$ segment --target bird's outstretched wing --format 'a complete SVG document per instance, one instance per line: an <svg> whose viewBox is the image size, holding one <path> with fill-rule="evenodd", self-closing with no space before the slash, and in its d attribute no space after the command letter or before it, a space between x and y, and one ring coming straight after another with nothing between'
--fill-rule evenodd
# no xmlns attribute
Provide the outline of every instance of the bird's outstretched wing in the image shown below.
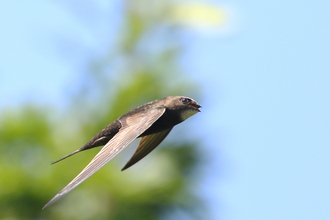
<svg viewBox="0 0 330 220"><path fill-rule="evenodd" d="M172 129L173 127L170 128L160 132L148 135L142 137L138 147L135 152L131 158L122 169L122 171L128 168L136 163L143 158L159 145L169 133Z"/></svg>
<svg viewBox="0 0 330 220"><path fill-rule="evenodd" d="M43 208L44 209L54 203L72 190L92 175L113 158L129 144L140 135L145 131L156 121L162 116L165 111L165 107L160 107L162 108L157 108L147 112L148 113L137 113L133 116L129 117L124 121L122 123L122 127L119 131L100 151L84 169L66 186L46 204Z"/></svg>

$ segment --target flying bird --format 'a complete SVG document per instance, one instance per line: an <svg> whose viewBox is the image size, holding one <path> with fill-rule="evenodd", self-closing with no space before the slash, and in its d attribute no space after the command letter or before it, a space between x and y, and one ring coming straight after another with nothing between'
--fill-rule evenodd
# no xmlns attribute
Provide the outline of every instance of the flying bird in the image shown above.
<svg viewBox="0 0 330 220"><path fill-rule="evenodd" d="M107 126L97 134L87 143L79 149L59 159L52 162L52 164L56 163L79 152L103 145L105 146L100 151L82 171L66 186L47 203L43 208L44 209L53 204L80 184L92 175L113 158L135 139L141 137L139 145L131 158L122 169L123 171L136 163L158 146L169 133L174 126L182 122L191 116L199 112L200 105L194 100L190 98L181 96L170 96L165 98L153 101L140 106L128 112Z"/></svg>

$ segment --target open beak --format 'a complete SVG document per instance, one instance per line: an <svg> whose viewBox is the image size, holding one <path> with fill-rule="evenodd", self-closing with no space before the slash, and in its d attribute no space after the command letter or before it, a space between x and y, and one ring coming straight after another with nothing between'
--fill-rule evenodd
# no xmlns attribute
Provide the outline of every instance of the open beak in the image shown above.
<svg viewBox="0 0 330 220"><path fill-rule="evenodd" d="M203 107L202 106L196 103L195 105L195 103L191 105L194 107L200 112L199 108Z"/></svg>

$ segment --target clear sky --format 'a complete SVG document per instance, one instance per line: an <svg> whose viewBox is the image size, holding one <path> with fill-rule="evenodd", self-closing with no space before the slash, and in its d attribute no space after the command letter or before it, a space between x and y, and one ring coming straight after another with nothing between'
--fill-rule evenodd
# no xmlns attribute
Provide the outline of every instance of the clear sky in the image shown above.
<svg viewBox="0 0 330 220"><path fill-rule="evenodd" d="M204 128L199 135L204 136L205 150L210 159L200 189L211 205L214 219L237 220L330 219L330 60L330 1L321 0L309 1L255 1L237 1L211 1L219 6L227 8L231 24L235 27L226 34L211 35L195 34L190 40L187 54L184 58L184 64L191 77L202 84L204 96L202 113L193 119ZM29 0L31 1L14 0L0 2L0 82L0 107L14 106L27 100L36 100L43 103L61 104L65 98L65 89L78 75L88 57L83 54L97 53L110 35L99 36L107 25L105 21L110 11L115 17L116 5L99 0L96 8L85 6L75 8L78 1L64 2Z"/></svg>

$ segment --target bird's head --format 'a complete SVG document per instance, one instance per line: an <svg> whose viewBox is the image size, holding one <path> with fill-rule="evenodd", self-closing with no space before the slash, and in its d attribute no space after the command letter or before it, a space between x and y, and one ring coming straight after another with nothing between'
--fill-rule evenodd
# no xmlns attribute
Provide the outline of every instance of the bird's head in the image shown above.
<svg viewBox="0 0 330 220"><path fill-rule="evenodd" d="M165 105L167 109L174 110L181 110L180 112L182 120L185 120L195 114L201 111L198 109L201 108L201 105L200 105L194 100L188 97L180 96L170 96L166 98L165 99Z"/></svg>

